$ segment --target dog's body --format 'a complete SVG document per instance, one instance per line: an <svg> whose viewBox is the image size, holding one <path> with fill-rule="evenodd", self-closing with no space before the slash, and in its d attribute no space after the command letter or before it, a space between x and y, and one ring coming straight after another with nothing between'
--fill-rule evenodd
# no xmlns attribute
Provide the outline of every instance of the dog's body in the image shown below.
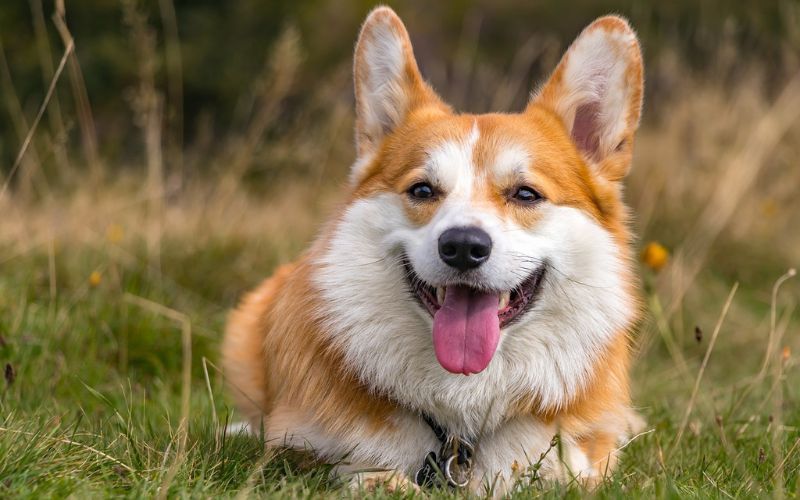
<svg viewBox="0 0 800 500"><path fill-rule="evenodd" d="M283 267L246 298L230 318L224 345L225 372L240 409L255 429L263 427L269 444L311 449L323 460L344 461L354 468L383 468L412 476L440 443L423 415L454 435L475 440L471 489L500 484L505 488L546 450L558 432L562 446L542 459L539 472L599 478L613 466L616 449L627 434L634 415L629 408L629 334L638 317L637 286L630 266L626 209L621 200L621 181L629 169L642 98L642 66L637 39L626 22L613 16L596 20L573 44L551 78L520 115L455 115L421 79L404 25L389 8L378 8L366 19L356 50L355 69L358 157L351 174L352 191L343 213L332 219L315 243L297 262Z"/></svg>

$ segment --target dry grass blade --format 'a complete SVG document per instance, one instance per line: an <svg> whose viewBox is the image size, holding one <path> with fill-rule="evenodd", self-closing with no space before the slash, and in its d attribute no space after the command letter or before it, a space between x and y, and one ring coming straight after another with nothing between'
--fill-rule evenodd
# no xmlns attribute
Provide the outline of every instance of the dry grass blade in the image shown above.
<svg viewBox="0 0 800 500"><path fill-rule="evenodd" d="M792 456L797 449L800 444L800 438L797 438L794 443L790 449L783 458L781 462L777 464L773 472L773 477L776 478L781 475L787 462Z"/></svg>
<svg viewBox="0 0 800 500"><path fill-rule="evenodd" d="M76 446L91 452L101 457L113 462L127 471L131 473L135 473L134 469L118 459L111 456L91 446L65 438L58 438L29 432L25 431L0 427L0 432L6 432L33 437L42 438L69 445Z"/></svg>
<svg viewBox="0 0 800 500"><path fill-rule="evenodd" d="M267 448L259 460L253 465L250 473L244 485L236 494L234 498L237 500L242 500L251 497L256 483L264 467L275 457L276 453L275 448Z"/></svg>
<svg viewBox="0 0 800 500"><path fill-rule="evenodd" d="M226 431L224 429L220 429L218 414L217 416L216 404L208 370L209 361L206 357L202 357L202 362L204 377L211 407L212 416L212 420L214 428L215 446L215 450L219 452L221 445L222 434Z"/></svg>
<svg viewBox="0 0 800 500"><path fill-rule="evenodd" d="M72 91L75 102L75 108L82 133L83 148L93 179L98 179L101 174L101 164L98 152L96 129L86 86L77 56L74 49L68 58L69 73ZM65 20L66 12L64 0L55 0L55 11L52 17L53 22L65 46L74 46L74 40Z"/></svg>
<svg viewBox="0 0 800 500"><path fill-rule="evenodd" d="M54 67L45 20L42 0L27 0L30 6L37 49L44 85L47 85L54 75ZM53 147L55 158L62 175L72 173L68 155L68 133L64 121L59 98L55 95L48 108L51 128L54 134Z"/></svg>
<svg viewBox="0 0 800 500"><path fill-rule="evenodd" d="M771 438L774 464L778 464L773 471L773 494L775 499L782 499L785 495L785 464L783 436L784 407L783 380L783 373L784 364L780 358L781 354L778 348L781 337L776 335L776 307L778 290L783 283L796 275L796 270L792 268L777 280L772 289L769 342L767 348L767 354L763 368L766 370L771 360L773 364L772 377L773 389L771 393L772 409Z"/></svg>
<svg viewBox="0 0 800 500"><path fill-rule="evenodd" d="M787 311L782 327L779 329L777 325L777 295L780 288L784 282L796 275L796 270L791 268L775 282L772 288L770 312L770 329L768 335L767 345L759 372L755 375L738 398L733 408L735 410L739 408L746 400L755 388L759 387L764 380L771 362L775 357L776 346L782 338L787 328L793 309ZM769 393L771 396L774 391L778 389L773 383ZM768 401L766 399L759 408L761 410Z"/></svg>
<svg viewBox="0 0 800 500"><path fill-rule="evenodd" d="M676 449L680 442L687 426L689 418L694 407L704 373L715 345L723 322L728 312L733 299L738 288L738 282L733 285L716 324L710 341L696 378L692 393L674 442L672 450Z"/></svg>
<svg viewBox="0 0 800 500"><path fill-rule="evenodd" d="M17 155L14 163L0 191L0 199L2 199L7 189L10 182L22 161L30 145L35 132L52 98L57 84L69 58L74 49L74 44L71 39L65 48L61 59L52 79L42 103L36 116L27 134Z"/></svg>
<svg viewBox="0 0 800 500"><path fill-rule="evenodd" d="M17 93L3 43L0 39L0 92L3 96L3 100L8 112L13 129L21 147L30 130L23 107L23 103ZM42 159L33 142L28 149L19 167L19 174L17 175L16 192L20 194L20 199L29 199L36 189L46 196L50 194L42 169ZM48 86L51 80L49 77L43 85ZM55 104L55 99L51 102L51 106Z"/></svg>
<svg viewBox="0 0 800 500"><path fill-rule="evenodd" d="M775 282L773 286L771 295L770 318L770 328L768 342L764 358L760 369L756 378L756 382L761 381L766 374L775 346L777 340L775 335L776 331L777 311L776 313L777 303L777 294L782 284L796 275L796 269L790 269Z"/></svg>

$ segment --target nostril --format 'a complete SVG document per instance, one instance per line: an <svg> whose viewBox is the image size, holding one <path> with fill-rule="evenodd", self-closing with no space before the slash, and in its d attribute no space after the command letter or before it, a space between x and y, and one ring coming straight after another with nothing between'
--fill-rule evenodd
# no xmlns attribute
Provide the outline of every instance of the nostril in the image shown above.
<svg viewBox="0 0 800 500"><path fill-rule="evenodd" d="M473 258L478 259L483 259L489 256L490 252L490 247L483 245L474 245L470 250L470 254Z"/></svg>
<svg viewBox="0 0 800 500"><path fill-rule="evenodd" d="M455 245L451 244L444 244L446 245L442 245L440 251L442 256L450 258L455 257L457 254L457 249Z"/></svg>

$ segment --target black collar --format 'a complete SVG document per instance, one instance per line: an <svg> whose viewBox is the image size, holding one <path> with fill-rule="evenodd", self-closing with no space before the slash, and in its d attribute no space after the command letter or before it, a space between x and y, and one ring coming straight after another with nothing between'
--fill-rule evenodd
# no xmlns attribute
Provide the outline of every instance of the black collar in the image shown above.
<svg viewBox="0 0 800 500"><path fill-rule="evenodd" d="M419 486L433 486L439 484L444 484L452 488L464 487L468 485L472 474L472 459L475 450L471 440L464 437L450 433L447 429L438 424L430 415L422 412L421 416L431 429L441 445L438 457L435 452L428 453L423 462L422 467L416 472L415 481Z"/></svg>

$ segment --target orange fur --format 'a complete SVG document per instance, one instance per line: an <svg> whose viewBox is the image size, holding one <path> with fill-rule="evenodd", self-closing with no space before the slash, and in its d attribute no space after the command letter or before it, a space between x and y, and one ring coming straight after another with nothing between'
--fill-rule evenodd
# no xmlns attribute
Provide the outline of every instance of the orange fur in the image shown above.
<svg viewBox="0 0 800 500"><path fill-rule="evenodd" d="M370 393L345 366L339 353L324 344L320 336L319 319L310 316L307 312L313 309L313 297L308 297L310 267L307 262L310 253L299 264L281 267L272 278L264 282L257 290L246 297L240 306L230 317L223 349L226 377L239 406L254 428L259 429L262 417L267 421L266 426L281 429L280 422L269 421L274 417L304 408L313 409L310 416L315 424L333 433L349 428L357 421L373 427L392 425L386 420L392 406L380 397Z"/></svg>

